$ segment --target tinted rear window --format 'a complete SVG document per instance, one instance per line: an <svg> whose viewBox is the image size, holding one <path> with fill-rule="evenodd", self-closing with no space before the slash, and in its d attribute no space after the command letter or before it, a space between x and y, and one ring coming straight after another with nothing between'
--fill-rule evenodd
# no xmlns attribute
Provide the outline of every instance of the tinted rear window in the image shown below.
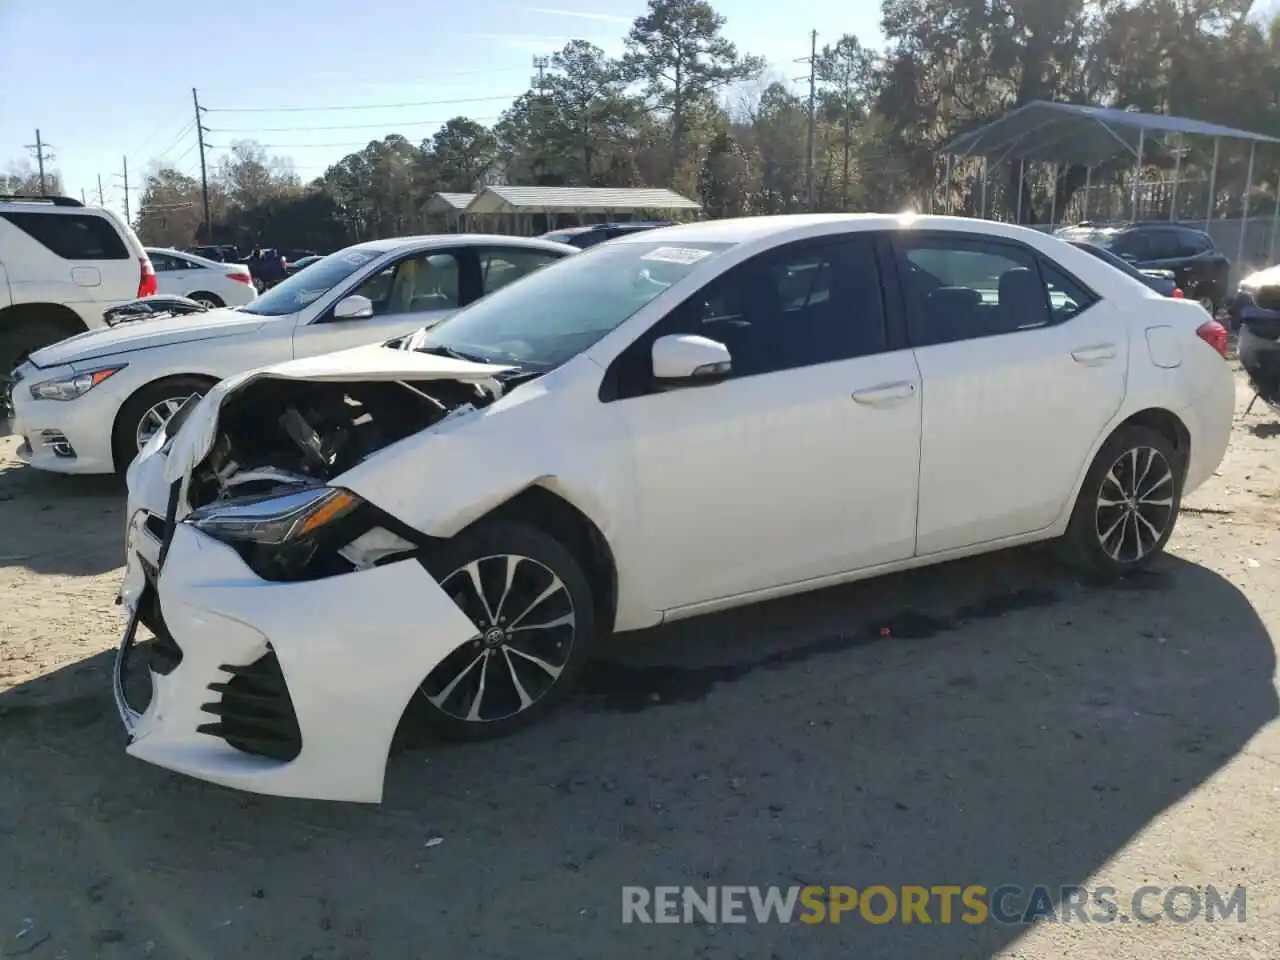
<svg viewBox="0 0 1280 960"><path fill-rule="evenodd" d="M132 258L123 240L110 222L98 216L23 212L7 212L0 215L56 255L67 260L126 260Z"/></svg>

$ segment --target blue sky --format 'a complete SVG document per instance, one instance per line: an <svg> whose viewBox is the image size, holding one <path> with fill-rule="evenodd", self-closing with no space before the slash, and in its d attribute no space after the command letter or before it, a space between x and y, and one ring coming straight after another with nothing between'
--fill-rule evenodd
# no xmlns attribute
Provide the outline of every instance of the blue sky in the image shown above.
<svg viewBox="0 0 1280 960"><path fill-rule="evenodd" d="M397 0L354 5L346 0L313 0L305 4L229 1L210 5L138 0L119 7L93 0L46 0L23 4L0 2L0 170L28 156L38 126L71 195L96 199L100 174L107 206L122 209L122 158L127 156L134 190L151 162L158 159L198 177L199 161L192 121L191 87L197 87L206 115L211 158L220 155L233 139L255 139L293 161L299 175L308 180L340 157L389 132L401 132L415 142L429 135L442 121L462 113L490 123L529 83L534 55L551 53L573 38L590 40L613 54L621 51L621 38L646 5L638 0L476 0L459 4ZM765 56L779 78L798 78L807 68L790 61L808 54L808 30L819 30L819 46L849 31L871 46L879 43L879 0L855 0L847 6L819 0L725 0L715 6L727 19L726 34L741 50ZM328 106L358 106L370 109L321 110Z"/></svg>

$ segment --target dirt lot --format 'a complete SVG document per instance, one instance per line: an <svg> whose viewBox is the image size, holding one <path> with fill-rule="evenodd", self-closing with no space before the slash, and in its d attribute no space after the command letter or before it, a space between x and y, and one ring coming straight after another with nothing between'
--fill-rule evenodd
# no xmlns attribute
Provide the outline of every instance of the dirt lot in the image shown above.
<svg viewBox="0 0 1280 960"><path fill-rule="evenodd" d="M123 623L114 600L124 524L121 490L114 481L39 476L13 462L14 437L0 440L0 958L302 958L555 957L825 958L848 955L911 958L1026 957L1275 958L1280 935L1280 766L1274 638L1280 629L1280 424L1257 410L1239 430L1220 475L1191 498L1167 557L1153 573L1111 588L1077 583L1035 549L953 564L659 630L606 651L576 703L536 729L504 742L462 748L408 741L393 756L386 803L378 809L247 797L128 760L109 691L109 654ZM852 915L839 925L622 925L622 885L707 885L1110 884L1124 897L1144 884L1247 886L1247 922L1006 926L868 924Z"/></svg>

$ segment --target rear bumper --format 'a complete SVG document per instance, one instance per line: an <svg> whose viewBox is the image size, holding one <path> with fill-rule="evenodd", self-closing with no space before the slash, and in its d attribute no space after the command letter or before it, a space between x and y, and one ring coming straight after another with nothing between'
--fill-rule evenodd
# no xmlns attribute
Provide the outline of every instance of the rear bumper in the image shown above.
<svg viewBox="0 0 1280 960"><path fill-rule="evenodd" d="M1190 453L1183 488L1183 496L1189 494L1214 475L1222 461L1230 442L1235 411L1236 397L1235 379L1227 365L1223 363L1223 375L1215 378L1212 386L1184 408L1177 411L1190 433Z"/></svg>

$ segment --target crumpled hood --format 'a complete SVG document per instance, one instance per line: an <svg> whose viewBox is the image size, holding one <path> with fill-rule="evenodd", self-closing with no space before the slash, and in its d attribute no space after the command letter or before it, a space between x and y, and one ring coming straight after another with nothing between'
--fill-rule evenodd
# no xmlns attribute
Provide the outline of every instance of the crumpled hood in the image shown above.
<svg viewBox="0 0 1280 960"><path fill-rule="evenodd" d="M228 398L252 382L262 378L325 381L419 381L443 379L482 384L498 395L503 391L494 376L511 368L389 348L379 344L281 363L246 372L221 381L206 394L184 420L168 452L165 465L165 480L169 484L182 480L189 482L191 471L209 454L217 434L219 411Z"/></svg>
<svg viewBox="0 0 1280 960"><path fill-rule="evenodd" d="M282 322L280 318L270 318L224 308L202 313L132 321L115 326L95 329L69 338L34 352L29 359L39 367L46 368L68 364L80 364L139 350L251 333L267 322Z"/></svg>

